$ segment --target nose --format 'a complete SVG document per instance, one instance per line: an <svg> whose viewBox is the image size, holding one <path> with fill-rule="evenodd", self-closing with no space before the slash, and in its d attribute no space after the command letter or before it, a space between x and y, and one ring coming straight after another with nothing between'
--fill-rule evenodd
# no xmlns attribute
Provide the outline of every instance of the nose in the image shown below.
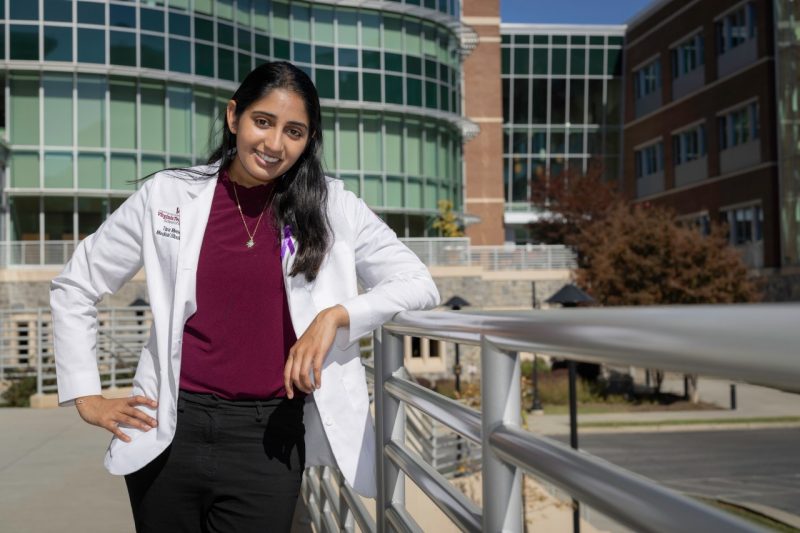
<svg viewBox="0 0 800 533"><path fill-rule="evenodd" d="M265 133L264 144L270 155L279 157L282 153L283 143L283 138L282 133L279 128L268 128Z"/></svg>

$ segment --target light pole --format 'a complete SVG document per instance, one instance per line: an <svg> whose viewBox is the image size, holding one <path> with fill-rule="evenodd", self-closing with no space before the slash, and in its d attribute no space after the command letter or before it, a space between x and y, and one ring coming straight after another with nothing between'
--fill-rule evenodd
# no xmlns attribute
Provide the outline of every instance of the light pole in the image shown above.
<svg viewBox="0 0 800 533"><path fill-rule="evenodd" d="M459 344L455 342L455 362L453 370L455 378L455 391L460 396L460 380L461 368L460 361ZM444 305L449 307L454 311L460 310L463 307L472 305L464 299L458 296L452 296Z"/></svg>
<svg viewBox="0 0 800 533"><path fill-rule="evenodd" d="M562 307L567 308L590 305L594 301L591 297L576 286L572 284L566 284L559 291L547 300L547 303L559 303ZM578 449L576 382L576 364L574 360L568 360L569 378L570 429L570 444L573 449ZM573 498L573 533L580 533L580 511L579 502Z"/></svg>

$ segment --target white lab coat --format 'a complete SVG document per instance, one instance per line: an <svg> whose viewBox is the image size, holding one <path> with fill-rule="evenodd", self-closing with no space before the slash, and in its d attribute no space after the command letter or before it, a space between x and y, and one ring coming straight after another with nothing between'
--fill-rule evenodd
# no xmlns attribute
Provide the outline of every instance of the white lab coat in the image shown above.
<svg viewBox="0 0 800 533"><path fill-rule="evenodd" d="M133 394L158 399L158 409L140 408L158 420L158 427L146 432L122 425L123 431L133 439L128 443L112 437L104 463L112 474L130 474L146 465L168 447L175 433L183 328L187 319L196 311L196 268L217 179L182 179L162 171L150 179L107 219L96 232L82 241L60 275L50 284L59 403L70 406L76 397L100 394L101 388L96 358L97 302L105 295L114 293L144 265L153 321L148 342L144 345L133 381ZM322 387L307 397L304 415L306 430L306 466L321 464L337 465L356 492L373 498L376 492L374 466L375 443L365 378L357 341L402 310L423 309L438 305L439 294L425 266L361 200L344 189L341 181L328 178L328 214L333 233L332 245L315 281L308 283L303 275L288 277L296 254L286 253L282 265L292 323L298 339L319 311L339 303L349 312L350 326L339 330L322 368ZM358 295L357 282L368 291Z"/></svg>

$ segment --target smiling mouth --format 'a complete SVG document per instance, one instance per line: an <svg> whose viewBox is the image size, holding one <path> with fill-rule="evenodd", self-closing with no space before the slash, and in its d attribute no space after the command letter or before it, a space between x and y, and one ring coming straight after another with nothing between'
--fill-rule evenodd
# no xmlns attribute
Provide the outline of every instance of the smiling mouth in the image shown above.
<svg viewBox="0 0 800 533"><path fill-rule="evenodd" d="M278 158L272 157L265 154L256 152L257 156L267 163L275 163L280 161L280 159Z"/></svg>

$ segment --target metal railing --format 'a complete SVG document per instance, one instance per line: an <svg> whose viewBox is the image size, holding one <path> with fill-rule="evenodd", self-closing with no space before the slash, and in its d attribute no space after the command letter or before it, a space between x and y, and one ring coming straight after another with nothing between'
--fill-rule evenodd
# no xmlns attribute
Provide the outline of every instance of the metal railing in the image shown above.
<svg viewBox="0 0 800 533"><path fill-rule="evenodd" d="M571 249L563 245L514 245L492 246L471 246L469 238L406 238L400 240L407 246L428 266L473 266L493 271L504 270L557 269L573 269L576 265L576 255Z"/></svg>
<svg viewBox="0 0 800 533"><path fill-rule="evenodd" d="M0 381L10 381L36 376L37 393L51 393L57 391L51 316L48 308L39 308L0 312ZM98 308L97 358L102 387L130 386L141 349L149 336L152 317L149 307L144 306Z"/></svg>
<svg viewBox="0 0 800 533"><path fill-rule="evenodd" d="M401 240L428 266L472 266L490 270L570 269L575 268L575 253L565 245L514 245L492 246L471 246L469 238L407 238ZM74 241L9 241L0 243L0 268L33 267L61 267L68 261L78 243Z"/></svg>
<svg viewBox="0 0 800 533"><path fill-rule="evenodd" d="M329 483L324 496L314 492L317 474L332 477L327 468L308 473L314 521L318 531L351 531L354 520L363 531L422 531L405 506L405 478L409 477L456 526L465 531L523 531L522 474L533 474L632 530L660 532L763 531L756 526L576 449L521 429L520 351L546 353L574 360L653 368L733 379L800 393L800 373L796 329L800 316L799 305L729 305L550 310L523 316L420 312L402 313L375 334L375 367L367 370L375 379L378 496L374 523L358 499L352 506L352 491L339 479L337 484ZM404 379L402 337L407 335L481 346L481 413ZM482 510L453 487L448 480L406 446L406 406L420 410L466 438L482 445Z"/></svg>

